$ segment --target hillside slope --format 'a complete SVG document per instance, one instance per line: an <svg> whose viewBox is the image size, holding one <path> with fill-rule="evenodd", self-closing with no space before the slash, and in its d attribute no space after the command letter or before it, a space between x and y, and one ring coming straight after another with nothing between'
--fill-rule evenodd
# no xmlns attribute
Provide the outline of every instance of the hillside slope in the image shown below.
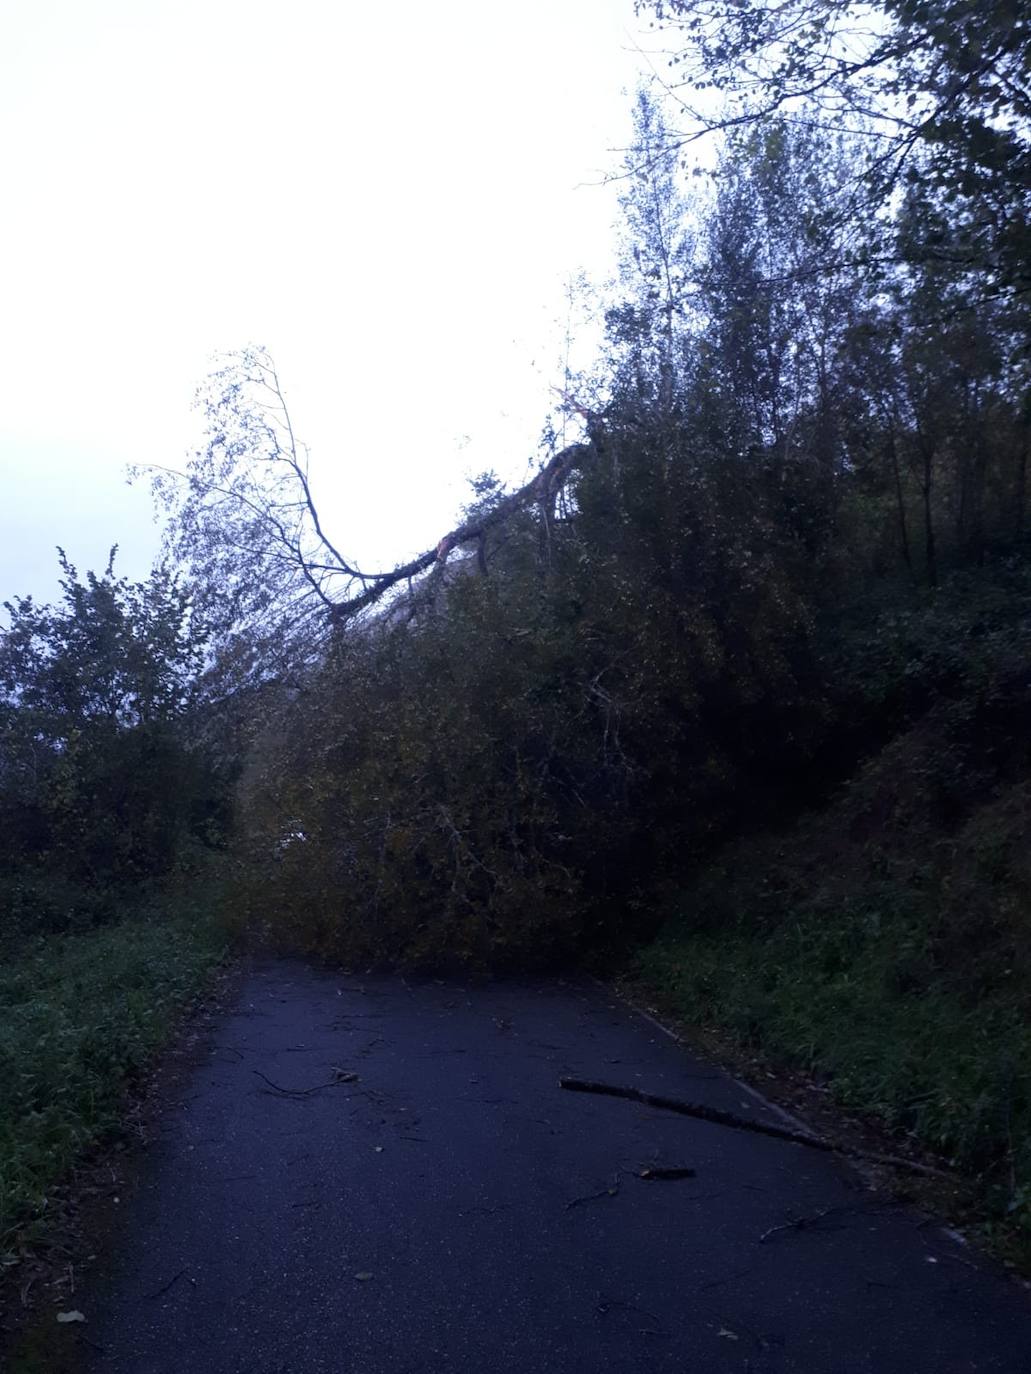
<svg viewBox="0 0 1031 1374"><path fill-rule="evenodd" d="M874 1114L945 1154L975 1177L990 1225L1013 1229L1031 1251L1031 740L1027 731L1031 694L1026 571L1013 563L962 575L921 605L885 611L863 630L839 627L836 687L854 702L851 732L861 738L878 720L890 737L824 805L783 828L735 840L680 894L661 936L639 956L639 973L667 1005L695 1023L721 1027L769 1059L814 1074L848 1108Z"/></svg>

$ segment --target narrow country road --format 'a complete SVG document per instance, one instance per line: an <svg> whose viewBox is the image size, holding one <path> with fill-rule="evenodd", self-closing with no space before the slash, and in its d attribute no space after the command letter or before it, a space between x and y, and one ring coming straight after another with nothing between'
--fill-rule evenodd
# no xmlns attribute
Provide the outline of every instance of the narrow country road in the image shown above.
<svg viewBox="0 0 1031 1374"><path fill-rule="evenodd" d="M660 1112L632 1102L559 1091L560 1074L627 1084L777 1122L777 1116L733 1080L691 1057L649 1022L590 982L529 982L476 987L328 974L293 963L273 963L254 971L216 1030L207 1061L162 1121L105 1272L75 1298L87 1318L77 1347L90 1374L473 1374L646 1374L650 1371L798 1371L807 1374L1027 1374L1031 1369L1031 1302L1023 1291L903 1207L870 1198L841 1163L802 1147ZM646 1181L637 1176L645 1166L693 1166L695 1178Z"/></svg>

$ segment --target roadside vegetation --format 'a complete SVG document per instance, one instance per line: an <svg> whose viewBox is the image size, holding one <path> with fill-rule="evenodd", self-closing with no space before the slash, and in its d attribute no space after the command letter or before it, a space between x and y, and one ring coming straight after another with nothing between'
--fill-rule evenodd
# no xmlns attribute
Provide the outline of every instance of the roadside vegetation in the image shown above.
<svg viewBox="0 0 1031 1374"><path fill-rule="evenodd" d="M772 1063L803 1071L850 1111L869 1115L941 1154L973 1182L985 1234L1027 1263L1031 1254L1031 760L1025 724L1031 703L1027 637L1031 623L1031 567L1015 559L950 579L926 604L891 610L847 638L852 662L835 684L852 701L853 721L888 710L901 726L886 745L861 763L823 806L724 846L667 905L669 917L659 937L636 956L634 975L646 993L692 1026L715 1028ZM883 672L893 660L905 671Z"/></svg>
<svg viewBox="0 0 1031 1374"><path fill-rule="evenodd" d="M46 1223L49 1191L91 1147L109 1137L123 1119L127 1093L151 1064L182 1011L198 994L225 952L225 937L207 912L180 909L174 913L153 909L128 911L120 919L92 931L36 939L0 968L0 1211L0 1269L17 1262L41 1223Z"/></svg>
<svg viewBox="0 0 1031 1374"><path fill-rule="evenodd" d="M15 1264L46 1220L49 1192L90 1147L108 1137L125 1109L125 1097L224 952L226 938L214 918L212 871L225 838L227 774L201 737L196 694L204 637L186 592L162 569L141 585L118 578L111 563L103 575L82 577L62 556L62 601L41 607L24 598L7 606L8 626L0 643L0 852L0 1269Z"/></svg>

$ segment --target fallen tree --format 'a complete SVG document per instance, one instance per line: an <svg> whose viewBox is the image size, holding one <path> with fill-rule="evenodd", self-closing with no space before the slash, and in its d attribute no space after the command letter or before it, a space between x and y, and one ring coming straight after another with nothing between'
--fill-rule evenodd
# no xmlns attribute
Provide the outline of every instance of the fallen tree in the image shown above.
<svg viewBox="0 0 1031 1374"><path fill-rule="evenodd" d="M197 403L206 420L205 442L180 470L145 464L132 475L148 477L165 526L165 552L176 565L188 568L207 595L205 612L225 638L244 636L255 644L254 660L269 664L273 646L292 646L295 661L330 629L338 629L369 612L401 584L411 584L446 565L451 552L473 544L485 569L485 538L519 513L536 506L549 521L560 493L571 477L594 453L603 435L599 418L563 396L563 403L586 421L588 438L558 451L528 483L455 526L415 558L385 571L369 571L344 554L330 537L313 493L307 448L298 440L276 367L266 348L250 347L228 357L199 392Z"/></svg>

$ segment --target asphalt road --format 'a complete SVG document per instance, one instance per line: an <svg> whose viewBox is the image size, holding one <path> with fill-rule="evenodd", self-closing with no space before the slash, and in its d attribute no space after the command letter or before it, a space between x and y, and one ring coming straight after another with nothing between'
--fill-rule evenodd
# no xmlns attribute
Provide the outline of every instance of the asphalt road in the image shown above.
<svg viewBox="0 0 1031 1374"><path fill-rule="evenodd" d="M446 1370L494 1374L647 1374L651 1371L803 1371L807 1374L945 1374L1031 1371L1031 1300L1024 1291L904 1207L871 1198L842 1164L805 1148L663 1113L636 1103L559 1091L560 1074L621 1083L777 1122L775 1112L711 1066L695 1061L656 1027L590 982L503 984L476 988L326 974L295 964L270 964L251 975L179 1103L169 1107L126 1211L107 1271L76 1297L86 1369L113 1374L404 1374ZM648 1182L637 1175L651 1165L694 1167L693 1179Z"/></svg>

